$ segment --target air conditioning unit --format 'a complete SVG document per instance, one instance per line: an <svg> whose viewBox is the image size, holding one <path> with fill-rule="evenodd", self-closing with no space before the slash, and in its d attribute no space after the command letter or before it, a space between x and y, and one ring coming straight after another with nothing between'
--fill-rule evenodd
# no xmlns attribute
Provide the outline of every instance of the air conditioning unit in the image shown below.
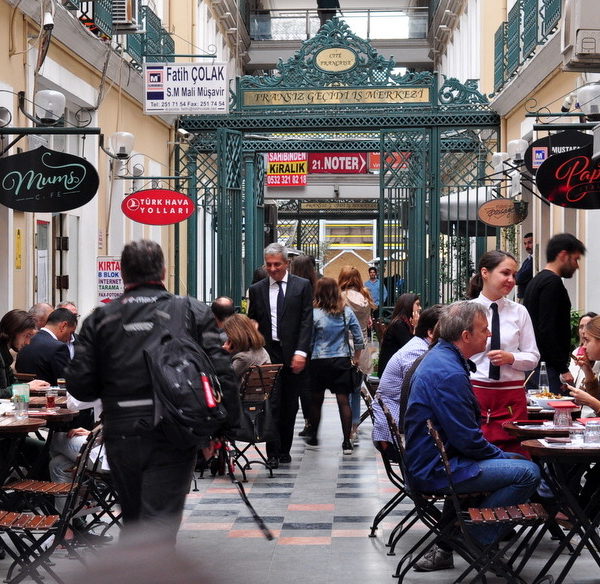
<svg viewBox="0 0 600 584"><path fill-rule="evenodd" d="M600 72L600 11L598 7L598 0L565 0L562 22L561 43L561 49L563 57L563 70L570 71Z"/></svg>
<svg viewBox="0 0 600 584"><path fill-rule="evenodd" d="M139 4L140 0L113 0L112 18L113 30L114 34L129 34L142 32L143 27L140 19Z"/></svg>

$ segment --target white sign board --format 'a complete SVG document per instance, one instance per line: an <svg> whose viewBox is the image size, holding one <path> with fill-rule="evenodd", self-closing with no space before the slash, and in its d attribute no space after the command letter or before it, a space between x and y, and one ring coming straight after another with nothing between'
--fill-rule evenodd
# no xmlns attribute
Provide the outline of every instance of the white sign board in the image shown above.
<svg viewBox="0 0 600 584"><path fill-rule="evenodd" d="M213 63L209 64L197 63L145 63L144 68L145 91L144 114L208 114L213 113L224 114L228 113L229 92L228 87L227 68L225 63Z"/></svg>
<svg viewBox="0 0 600 584"><path fill-rule="evenodd" d="M98 300L102 303L106 303L110 302L125 292L121 276L121 271L120 258L111 256L97 256L97 264Z"/></svg>

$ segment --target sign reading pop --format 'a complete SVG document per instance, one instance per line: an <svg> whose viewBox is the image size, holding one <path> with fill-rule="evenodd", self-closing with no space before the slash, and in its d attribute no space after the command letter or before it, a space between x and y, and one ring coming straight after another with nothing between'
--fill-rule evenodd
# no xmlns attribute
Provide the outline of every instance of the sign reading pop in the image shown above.
<svg viewBox="0 0 600 584"><path fill-rule="evenodd" d="M168 225L180 222L190 217L194 211L194 202L190 197L174 191L163 189L149 189L129 194L122 202L121 207L124 214L129 218L137 222L152 225Z"/></svg>
<svg viewBox="0 0 600 584"><path fill-rule="evenodd" d="M86 160L75 155L54 151L43 146L34 150L0 159L0 203L8 207L19 211L40 212L59 212L78 208L90 201L96 194L100 182L96 169Z"/></svg>

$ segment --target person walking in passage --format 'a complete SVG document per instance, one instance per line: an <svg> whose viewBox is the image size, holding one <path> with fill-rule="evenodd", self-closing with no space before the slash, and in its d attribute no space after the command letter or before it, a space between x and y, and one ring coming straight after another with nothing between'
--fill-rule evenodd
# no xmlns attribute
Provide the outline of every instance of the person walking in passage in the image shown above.
<svg viewBox="0 0 600 584"><path fill-rule="evenodd" d="M524 260L516 274L515 279L517 286L517 297L521 302L524 296L527 286L533 277L533 233L526 233L523 238L523 245L528 255Z"/></svg>
<svg viewBox="0 0 600 584"><path fill-rule="evenodd" d="M154 428L153 395L152 384L144 356L144 343L153 327L155 312L167 310L171 295L162 284L166 274L163 251L157 242L141 240L125 244L121 257L121 269L125 290L124 294L110 303L96 309L83 323L73 359L65 372L68 390L75 398L85 401L102 400L106 452L123 514L124 524L123 536L127 537L137 523L143 522L162 532L174 546L197 455L197 447L189 444L175 445L166 438L159 427ZM224 404L228 413L227 423L231 428L237 426L240 409L238 386L232 369L229 355L223 350L213 315L208 307L191 297L188 318L189 332L210 358L221 383Z"/></svg>
<svg viewBox="0 0 600 584"><path fill-rule="evenodd" d="M309 281L289 273L288 268L289 262L286 247L274 242L265 248L264 257L268 277L249 287L249 307L248 316L257 321L259 330L265 339L267 351L273 364L283 364L279 377L278 387L272 397L273 414L279 435L278 439L268 441L266 445L269 464L272 468L277 468L279 463L286 464L291 462L290 450L293 440L294 426L297 413L300 392L307 382L306 366L310 348L313 322L312 307L312 290Z"/></svg>
<svg viewBox="0 0 600 584"><path fill-rule="evenodd" d="M485 438L503 450L527 454L520 446L521 441L505 431L503 423L527 418L527 400L524 388L525 372L530 371L536 367L539 357L532 323L526 308L506 298L515 287L516 260L512 254L499 250L492 250L483 254L479 262L477 272L470 281L467 296L482 305L486 309L492 335L484 351L470 357L478 369L470 375L474 392L480 404L482 417L482 430Z"/></svg>
<svg viewBox="0 0 600 584"><path fill-rule="evenodd" d="M586 251L584 244L571 234L564 233L553 236L548 242L546 250L547 265L528 283L523 302L531 317L540 354L540 362L546 362L550 393L562 394L562 383L573 384L574 380L569 370L571 345L571 304L568 292L561 278L571 278L579 267L579 261ZM528 383L528 388L538 388L539 364L537 370Z"/></svg>
<svg viewBox="0 0 600 584"><path fill-rule="evenodd" d="M306 440L308 445L318 446L318 433L325 390L329 389L336 396L342 428L343 438L342 449L344 454L348 455L353 453L353 445L350 439L352 419L349 397L353 390L351 370L353 363L357 363L360 353L364 346L362 332L358 321L351 308L345 306L337 283L333 278L323 277L317 283L315 290L313 321L312 348L310 366L310 374L312 394L312 414L310 424L311 434ZM351 349L349 339L350 335L353 341L353 352Z"/></svg>

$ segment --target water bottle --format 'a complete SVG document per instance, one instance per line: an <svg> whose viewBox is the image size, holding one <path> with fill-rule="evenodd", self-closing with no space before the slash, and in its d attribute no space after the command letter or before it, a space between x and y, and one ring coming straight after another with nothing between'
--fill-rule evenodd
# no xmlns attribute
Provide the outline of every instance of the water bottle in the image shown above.
<svg viewBox="0 0 600 584"><path fill-rule="evenodd" d="M600 443L600 421L588 421L585 427L584 435L583 439L584 443Z"/></svg>
<svg viewBox="0 0 600 584"><path fill-rule="evenodd" d="M549 384L547 371L545 362L541 362L540 367L538 381L538 387L539 393L549 393Z"/></svg>

